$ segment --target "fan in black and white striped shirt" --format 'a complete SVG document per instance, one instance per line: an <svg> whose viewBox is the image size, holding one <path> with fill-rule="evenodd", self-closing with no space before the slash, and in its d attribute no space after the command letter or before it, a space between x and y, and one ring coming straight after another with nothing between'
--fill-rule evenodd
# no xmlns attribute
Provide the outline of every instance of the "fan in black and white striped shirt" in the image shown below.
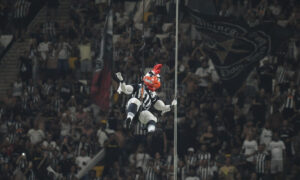
<svg viewBox="0 0 300 180"><path fill-rule="evenodd" d="M209 165L210 163L211 157L211 153L209 152L207 152L207 147L206 145L202 145L201 147L201 151L197 153L197 157L198 161L206 160L208 163Z"/></svg>
<svg viewBox="0 0 300 180"><path fill-rule="evenodd" d="M48 37L50 40L54 40L56 37L56 30L58 26L56 22L51 20L51 18L50 20L48 16L47 19L47 20L44 24L43 22L42 28L44 36Z"/></svg>
<svg viewBox="0 0 300 180"><path fill-rule="evenodd" d="M135 126L133 134L136 136L146 136L147 132L145 125L138 121L137 122Z"/></svg>
<svg viewBox="0 0 300 180"><path fill-rule="evenodd" d="M213 168L209 165L207 160L201 160L198 168L197 169L196 174L197 172L198 178L199 176L201 180L208 180L212 178L213 176Z"/></svg>
<svg viewBox="0 0 300 180"><path fill-rule="evenodd" d="M15 22L16 29L18 30L16 35L18 39L20 37L23 30L24 30L24 26L26 25L26 18L28 14L31 3L27 0L17 0L14 5L14 13L13 15Z"/></svg>
<svg viewBox="0 0 300 180"><path fill-rule="evenodd" d="M160 166L155 165L154 160L152 159L148 161L145 172L145 180L157 180L161 178L159 178L160 170Z"/></svg>
<svg viewBox="0 0 300 180"><path fill-rule="evenodd" d="M196 167L197 161L198 160L197 155L195 152L194 148L190 147L189 149L188 147L188 152L186 153L188 153L185 157L185 162L187 166L187 170L189 171L195 167Z"/></svg>
<svg viewBox="0 0 300 180"><path fill-rule="evenodd" d="M266 175L269 171L270 155L266 152L265 151L265 146L266 145L262 144L258 146L258 151L255 155L254 158L255 170L257 175L257 179L259 180L263 180Z"/></svg>
<svg viewBox="0 0 300 180"><path fill-rule="evenodd" d="M291 87L290 89L289 87L287 94L285 104L284 103L283 115L285 119L292 117L294 113L294 108L295 104L294 99L296 90L295 89Z"/></svg>

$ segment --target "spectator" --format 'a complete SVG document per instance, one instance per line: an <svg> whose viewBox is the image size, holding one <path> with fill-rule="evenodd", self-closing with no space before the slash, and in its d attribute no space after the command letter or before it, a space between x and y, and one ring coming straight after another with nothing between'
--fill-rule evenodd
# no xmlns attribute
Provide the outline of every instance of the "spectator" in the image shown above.
<svg viewBox="0 0 300 180"><path fill-rule="evenodd" d="M28 14L31 3L29 1L25 0L16 0L14 6L14 11L13 15L15 23L16 33L15 35L17 39L22 38L20 39L21 41L24 35L26 23L26 18Z"/></svg>
<svg viewBox="0 0 300 180"><path fill-rule="evenodd" d="M212 166L211 165L208 160L201 160L197 169L197 174L199 178L200 176L200 179L207 180L208 180L212 179L214 175L214 171Z"/></svg>
<svg viewBox="0 0 300 180"><path fill-rule="evenodd" d="M51 44L49 45L49 49L46 61L46 75L48 78L55 79L57 78L57 72L58 62L56 54L56 49L55 45Z"/></svg>
<svg viewBox="0 0 300 180"><path fill-rule="evenodd" d="M60 35L57 49L58 57L58 69L60 76L64 77L68 71L69 69L68 61L70 53L72 48L70 44L69 44L62 35L61 37Z"/></svg>
<svg viewBox="0 0 300 180"><path fill-rule="evenodd" d="M286 149L285 145L283 141L279 139L279 135L277 132L273 134L273 139L270 143L269 145L269 149L271 153L271 173L274 179L281 179L283 178L283 174L282 174L284 170L283 168L283 164L286 157L285 158Z"/></svg>
<svg viewBox="0 0 300 180"><path fill-rule="evenodd" d="M255 170L257 179L263 179L261 180L267 179L268 176L270 171L270 154L266 151L265 150L265 146L264 144L260 144L258 148L258 150L256 154L255 153L254 158Z"/></svg>
<svg viewBox="0 0 300 180"><path fill-rule="evenodd" d="M13 83L13 88L12 92L13 90L12 94L13 93L12 95L16 97L20 97L22 94L23 84L20 77L18 77L17 81Z"/></svg>
<svg viewBox="0 0 300 180"><path fill-rule="evenodd" d="M20 76L22 81L25 82L26 82L31 78L32 74L32 63L30 59L28 57L28 53L30 52L26 51L23 53L25 54L20 57L21 64L20 65Z"/></svg>
<svg viewBox="0 0 300 180"><path fill-rule="evenodd" d="M46 18L47 18L45 22L42 25L42 30L44 37L46 37L50 39L52 41L56 40L57 34L58 25L51 16L47 15ZM54 0L53 2L54 2L58 0Z"/></svg>
<svg viewBox="0 0 300 180"><path fill-rule="evenodd" d="M153 159L149 159L151 160L148 160L145 170L145 180L156 180L160 178L160 170L158 166L155 166Z"/></svg>
<svg viewBox="0 0 300 180"><path fill-rule="evenodd" d="M268 148L270 141L271 143L272 137L272 129L271 131L269 122L266 122L263 129L262 130L260 137L260 144L263 144Z"/></svg>
<svg viewBox="0 0 300 180"><path fill-rule="evenodd" d="M42 140L45 138L45 134L43 130L38 127L40 126L37 122L36 120L35 126L34 128L29 130L28 133L29 138L31 143L34 145L39 143L43 141Z"/></svg>
<svg viewBox="0 0 300 180"><path fill-rule="evenodd" d="M242 150L243 148L244 154L247 157L246 162L247 160L246 165L247 170L251 173L254 171L254 167L253 162L254 158L253 156L258 149L258 145L255 139L253 139L253 135L252 134L248 134L244 142L243 143Z"/></svg>
<svg viewBox="0 0 300 180"><path fill-rule="evenodd" d="M73 163L69 153L67 151L63 151L62 156L59 162L59 163L61 167L61 171L64 177L65 175L65 178L68 174L69 170L70 170L72 165L73 165Z"/></svg>
<svg viewBox="0 0 300 180"><path fill-rule="evenodd" d="M106 129L106 120L101 120L100 127L98 131L97 132L98 141L100 145L101 149L102 148L104 147L104 143L108 138L107 132Z"/></svg>
<svg viewBox="0 0 300 180"><path fill-rule="evenodd" d="M78 46L78 48L80 52L80 61L81 71L83 79L87 79L88 76L89 78L89 74L92 70L92 57L91 44L88 39L88 38L85 37L82 41Z"/></svg>
<svg viewBox="0 0 300 180"><path fill-rule="evenodd" d="M190 170L195 168L196 167L197 159L197 153L196 155L195 151L193 147L189 147L191 148L188 148L187 152L188 152L186 156L185 157L185 162L187 166L188 171L190 171Z"/></svg>
<svg viewBox="0 0 300 180"><path fill-rule="evenodd" d="M228 157L226 157L226 164L221 167L219 171L219 179L222 180L231 180L240 179L240 175L236 167L232 165L231 164L230 158Z"/></svg>
<svg viewBox="0 0 300 180"><path fill-rule="evenodd" d="M43 67L44 67L44 65L46 61L49 50L50 41L49 43L47 36L44 36L43 41L44 42L40 42L37 48L37 50L40 55L39 57L41 58L39 63L42 63L38 66Z"/></svg>
<svg viewBox="0 0 300 180"><path fill-rule="evenodd" d="M284 120L281 127L279 131L279 136L282 141L283 141L286 148L286 153L288 154L286 154L288 158L291 157L292 153L291 155L291 139L293 135L294 131L293 132L293 128L291 128L287 120Z"/></svg>

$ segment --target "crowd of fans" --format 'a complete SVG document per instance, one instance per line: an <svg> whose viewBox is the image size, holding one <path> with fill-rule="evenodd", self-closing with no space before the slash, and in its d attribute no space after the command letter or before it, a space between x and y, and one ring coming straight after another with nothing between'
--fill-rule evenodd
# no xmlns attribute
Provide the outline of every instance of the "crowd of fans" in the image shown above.
<svg viewBox="0 0 300 180"><path fill-rule="evenodd" d="M140 180L173 179L173 131L174 119L172 113L156 114L159 119L156 133L148 136L142 124L137 123L132 132L123 130L123 121L125 117L125 104L128 97L116 94L117 82L113 81L111 108L107 113L94 104L90 96L91 81L94 65L100 50L102 34L108 7L107 0L73 0L70 9L70 21L58 23L53 12L49 14L45 22L36 26L30 34L31 42L30 50L20 57L20 76L0 104L1 134L0 171L1 179L60 179L56 172L64 179L76 179L75 175L102 149L106 149L106 157L82 178L95 180L126 179ZM260 66L256 68L235 95L229 95L222 86L211 60L201 50L203 42L188 18L181 16L179 40L179 64L178 83L179 87L178 104L178 178L184 180L207 180L218 179L222 180L249 179L299 179L300 139L299 127L300 109L299 37L293 36L288 42L288 53L280 56L268 56L262 60ZM158 62L163 64L161 75L162 87L157 94L168 103L172 99L174 79L174 54L175 34L173 1L155 0L145 12L144 23L135 23L133 17L137 10L134 6L135 2L119 1L113 2L114 23L113 52L114 72L121 71L127 83L137 82L141 75L143 61L146 67L151 67ZM215 2L220 16L235 17L246 21L251 27L267 21L272 21L290 29L299 30L297 22L299 10L293 0L283 3L275 0L239 1L224 0ZM58 5L52 3L50 7Z"/></svg>

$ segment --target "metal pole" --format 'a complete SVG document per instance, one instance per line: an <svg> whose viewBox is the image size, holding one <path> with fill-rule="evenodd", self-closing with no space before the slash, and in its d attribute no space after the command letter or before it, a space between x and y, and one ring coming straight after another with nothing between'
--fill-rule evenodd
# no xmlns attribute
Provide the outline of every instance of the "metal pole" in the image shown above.
<svg viewBox="0 0 300 180"><path fill-rule="evenodd" d="M178 33L179 9L179 0L176 0L176 24L175 41L175 97L177 100L177 84L178 78L177 80L178 68ZM174 180L177 180L177 106L178 105L174 106Z"/></svg>

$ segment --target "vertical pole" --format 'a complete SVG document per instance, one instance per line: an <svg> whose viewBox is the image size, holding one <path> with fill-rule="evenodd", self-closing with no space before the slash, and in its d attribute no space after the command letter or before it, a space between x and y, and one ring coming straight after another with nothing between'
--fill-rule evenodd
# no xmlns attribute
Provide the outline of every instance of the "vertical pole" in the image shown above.
<svg viewBox="0 0 300 180"><path fill-rule="evenodd" d="M177 80L178 68L178 33L179 9L179 0L176 0L176 24L175 41L175 97L177 100L177 84L178 78ZM177 180L177 144L177 105L175 105L174 108L174 180Z"/></svg>

